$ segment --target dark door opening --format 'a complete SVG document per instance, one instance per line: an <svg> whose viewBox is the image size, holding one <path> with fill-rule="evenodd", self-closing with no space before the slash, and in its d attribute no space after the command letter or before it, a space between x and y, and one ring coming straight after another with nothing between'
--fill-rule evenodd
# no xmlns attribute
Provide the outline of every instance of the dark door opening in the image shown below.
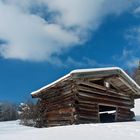
<svg viewBox="0 0 140 140"><path fill-rule="evenodd" d="M99 105L99 114L100 122L102 123L115 122L116 112L116 107L107 106L101 105Z"/></svg>

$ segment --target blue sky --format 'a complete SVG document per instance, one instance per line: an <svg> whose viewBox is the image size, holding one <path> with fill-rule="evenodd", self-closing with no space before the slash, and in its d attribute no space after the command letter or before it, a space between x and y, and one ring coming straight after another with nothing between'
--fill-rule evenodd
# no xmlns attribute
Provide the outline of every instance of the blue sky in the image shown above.
<svg viewBox="0 0 140 140"><path fill-rule="evenodd" d="M19 102L23 101L30 97L30 92L31 92L53 81L66 74L74 69L85 68L107 67L110 66L118 66L126 70L126 69L130 70L137 66L140 55L140 5L139 1L131 2L128 0L118 0L117 2L113 0L88 0L85 2L81 0L73 0L69 3L67 0L34 0L23 1L13 0L0 0L0 26L0 99L1 101L6 100L6 101Z"/></svg>

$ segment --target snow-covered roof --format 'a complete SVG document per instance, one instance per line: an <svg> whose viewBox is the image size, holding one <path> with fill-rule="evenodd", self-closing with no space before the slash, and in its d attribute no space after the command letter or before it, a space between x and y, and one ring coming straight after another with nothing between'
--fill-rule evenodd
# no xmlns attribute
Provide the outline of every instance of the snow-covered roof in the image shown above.
<svg viewBox="0 0 140 140"><path fill-rule="evenodd" d="M105 68L99 68L83 69L79 69L71 71L70 73L66 75L51 83L43 87L38 90L35 91L31 93L32 96L36 95L41 92L41 91L46 89L55 85L59 82L65 80L66 80L71 77L75 78L79 78L79 75L86 74L87 74L87 76L90 74L92 74L92 76L96 76L97 77L102 75L103 73L104 75L111 74L117 74L119 75L128 82L129 86L130 86L135 89L136 92L139 96L140 94L140 86L125 72L120 68L118 67L109 67Z"/></svg>
<svg viewBox="0 0 140 140"><path fill-rule="evenodd" d="M66 75L51 83L43 87L38 90L31 93L31 95L33 95L40 92L41 91L48 88L49 87L56 84L57 83L69 77L70 75L70 73Z"/></svg>

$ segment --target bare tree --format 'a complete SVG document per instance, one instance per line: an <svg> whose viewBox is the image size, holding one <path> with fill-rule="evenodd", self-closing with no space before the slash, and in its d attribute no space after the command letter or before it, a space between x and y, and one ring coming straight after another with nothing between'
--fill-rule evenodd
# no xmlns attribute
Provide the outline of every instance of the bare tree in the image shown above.
<svg viewBox="0 0 140 140"><path fill-rule="evenodd" d="M133 73L133 77L135 81L136 81L139 86L140 84L140 60L139 62L139 66L135 69L134 69Z"/></svg>
<svg viewBox="0 0 140 140"><path fill-rule="evenodd" d="M17 106L14 104L6 102L4 102L0 104L0 121L5 121L14 120L18 119Z"/></svg>
<svg viewBox="0 0 140 140"><path fill-rule="evenodd" d="M24 125L31 126L37 126L37 122L39 118L38 107L38 105L31 100L27 100L26 103L21 103L19 107L19 111L20 123Z"/></svg>

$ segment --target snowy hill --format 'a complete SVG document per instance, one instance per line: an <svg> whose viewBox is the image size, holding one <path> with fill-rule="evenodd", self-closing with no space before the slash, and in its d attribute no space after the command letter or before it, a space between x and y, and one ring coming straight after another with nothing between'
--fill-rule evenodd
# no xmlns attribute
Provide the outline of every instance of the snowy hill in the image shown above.
<svg viewBox="0 0 140 140"><path fill-rule="evenodd" d="M5 122L1 122L0 125L0 140L86 140L84 139L89 140L115 140L139 140L140 138L140 100L136 100L135 109L133 109L135 112L137 121L135 122L129 122L115 123L95 124L78 125L57 127L49 128L42 128L40 129L22 126L18 124L18 121Z"/></svg>

